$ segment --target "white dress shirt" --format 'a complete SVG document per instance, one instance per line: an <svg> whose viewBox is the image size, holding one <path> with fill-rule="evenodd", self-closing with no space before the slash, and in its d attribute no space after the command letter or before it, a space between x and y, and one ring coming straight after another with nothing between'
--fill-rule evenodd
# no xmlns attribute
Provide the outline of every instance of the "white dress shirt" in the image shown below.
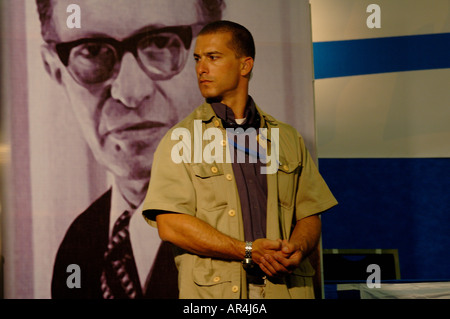
<svg viewBox="0 0 450 319"><path fill-rule="evenodd" d="M142 215L142 205L136 209L131 208L127 201L123 197L119 191L118 187L113 184L112 189L111 210L110 215L109 236L111 236L114 224L120 215L127 210L133 213L130 222L129 230L131 243L140 282L143 289L147 279L150 272L157 254L161 241L156 228L150 226L145 220Z"/></svg>

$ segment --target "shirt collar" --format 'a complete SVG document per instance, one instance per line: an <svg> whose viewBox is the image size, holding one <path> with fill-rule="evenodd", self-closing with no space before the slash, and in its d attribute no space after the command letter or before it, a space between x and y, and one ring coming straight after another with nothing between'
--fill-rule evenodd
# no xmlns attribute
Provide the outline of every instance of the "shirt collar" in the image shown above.
<svg viewBox="0 0 450 319"><path fill-rule="evenodd" d="M278 127L277 121L270 115L261 110L256 103L254 103L252 98L252 102L255 106L256 111L260 116L260 127L263 128L267 127L269 129L267 133L268 134L267 139L271 141L270 134L270 128L274 127ZM196 118L201 120L206 123L211 121L215 117L219 117L215 113L213 109L211 104L206 101L201 105L201 107L196 110Z"/></svg>
<svg viewBox="0 0 450 319"><path fill-rule="evenodd" d="M130 239L134 257L139 276L140 282L145 283L154 262L156 258L161 241L157 229L149 226L142 217L142 214L143 202L136 208L131 206L125 199L120 192L115 181L113 181L111 199L111 203L109 236L111 236L113 227L118 217L126 211L126 210L132 213L132 214L129 226Z"/></svg>
<svg viewBox="0 0 450 319"><path fill-rule="evenodd" d="M258 129L260 126L260 117L256 109L256 105L250 95L247 101L247 103L244 113L245 121L241 124L237 124L235 120L235 115L231 108L224 104L219 102L212 102L211 105L216 115L222 120L222 124L224 128L234 128L241 127L244 129L251 127Z"/></svg>
<svg viewBox="0 0 450 319"><path fill-rule="evenodd" d="M121 193L115 182L113 182L112 189L111 200L110 223L109 227L110 233L111 234L114 224L119 217L126 211L129 211L132 215L133 217L135 210L136 212L136 208L131 206L125 199Z"/></svg>

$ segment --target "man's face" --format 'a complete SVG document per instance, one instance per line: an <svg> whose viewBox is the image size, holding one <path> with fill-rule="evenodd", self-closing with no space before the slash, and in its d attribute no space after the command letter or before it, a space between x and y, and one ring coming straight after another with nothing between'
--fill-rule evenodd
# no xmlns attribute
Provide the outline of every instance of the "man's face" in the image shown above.
<svg viewBox="0 0 450 319"><path fill-rule="evenodd" d="M69 68L60 63L60 82L65 88L69 99L87 141L97 160L108 168L115 176L136 180L149 178L154 152L160 140L167 130L190 112L202 99L196 88L193 62L191 58L187 59L186 66L181 61L180 52L186 51L190 58L189 50L182 49L183 43L180 36L173 29L161 33L150 31L168 27L195 25L201 22L197 1L155 0L112 1L108 0L77 0L81 10L81 28L69 29L65 23L69 14L66 10L71 1L54 1L53 20L60 42L70 42L87 38L109 38L120 41L141 33L144 37L136 36L137 40L128 41L130 47L137 47L137 57L132 53L125 50L120 61L120 54L114 51L115 44L84 43L71 51ZM158 69L160 61L167 61ZM177 67L181 70L178 74L174 71ZM147 34L154 34L149 39ZM99 62L100 66L92 67ZM167 66L171 63L175 66Z"/></svg>
<svg viewBox="0 0 450 319"><path fill-rule="evenodd" d="M198 84L202 95L206 98L218 98L225 103L228 100L232 100L239 91L239 84L241 80L241 76L243 59L237 57L235 52L230 48L228 44L231 39L231 33L217 33L201 35L197 39L194 52L196 64L196 69Z"/></svg>

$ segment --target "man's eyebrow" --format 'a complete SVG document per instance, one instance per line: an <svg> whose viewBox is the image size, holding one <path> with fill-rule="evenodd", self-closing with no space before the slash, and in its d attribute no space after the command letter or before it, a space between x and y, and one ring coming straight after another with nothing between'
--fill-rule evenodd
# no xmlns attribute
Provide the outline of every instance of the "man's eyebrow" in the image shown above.
<svg viewBox="0 0 450 319"><path fill-rule="evenodd" d="M178 27L178 25L176 26L169 25L155 24L149 24L151 25L147 25L133 32L130 36L131 37L135 35L140 34L147 32L151 32L157 30L166 28L171 27Z"/></svg>
<svg viewBox="0 0 450 319"><path fill-rule="evenodd" d="M93 38L91 39L102 38L112 38L109 34L98 32L85 32L87 33L80 34L77 40L73 40L76 41L82 39L88 39Z"/></svg>
<svg viewBox="0 0 450 319"><path fill-rule="evenodd" d="M219 51L208 51L210 52L206 52L202 54L194 53L194 57L200 57L201 55L205 56L218 55L223 55L223 53Z"/></svg>
<svg viewBox="0 0 450 319"><path fill-rule="evenodd" d="M134 31L130 34L127 36L123 38L118 38L114 37L109 34L101 32L89 31L83 34L81 38L79 39L84 39L84 38L88 39L93 38L91 39L102 38L108 38L115 39L120 41L124 39L132 37L136 35L157 30L162 29L169 27L173 27L159 24L151 24Z"/></svg>

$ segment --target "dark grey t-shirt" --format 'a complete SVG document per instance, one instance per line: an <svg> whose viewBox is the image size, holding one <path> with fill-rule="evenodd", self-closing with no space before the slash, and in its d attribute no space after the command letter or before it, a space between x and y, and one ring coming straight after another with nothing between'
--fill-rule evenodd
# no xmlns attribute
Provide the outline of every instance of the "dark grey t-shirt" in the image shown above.
<svg viewBox="0 0 450 319"><path fill-rule="evenodd" d="M260 117L256 109L253 99L249 96L245 112L245 122L237 125L233 111L227 105L220 103L213 103L211 104L216 114L222 121L223 127L227 129L227 133L231 131L235 134L228 134L227 135L229 143L233 146L233 154L234 156L232 165L238 190L243 218L245 241L252 241L266 236L267 196L267 176L261 173L261 166L264 165L259 159L257 151L251 147L256 143L251 143L249 139L255 139L260 125ZM247 134L245 139L237 137L240 134Z"/></svg>

